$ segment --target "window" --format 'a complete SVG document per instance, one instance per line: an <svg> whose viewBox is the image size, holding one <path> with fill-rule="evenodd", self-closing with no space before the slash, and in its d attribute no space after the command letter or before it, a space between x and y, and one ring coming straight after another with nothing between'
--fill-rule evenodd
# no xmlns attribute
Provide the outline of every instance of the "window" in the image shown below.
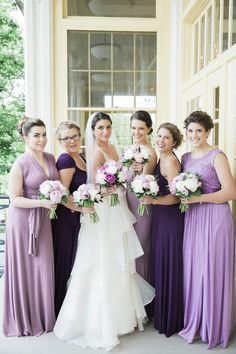
<svg viewBox="0 0 236 354"><path fill-rule="evenodd" d="M216 147L220 146L219 145L219 120L220 102L220 87L216 87L213 92L214 96L214 114L213 119L214 123L213 136L213 145Z"/></svg>
<svg viewBox="0 0 236 354"><path fill-rule="evenodd" d="M223 15L223 25L222 42L222 51L224 51L228 49L228 45L229 31L229 0L224 0Z"/></svg>

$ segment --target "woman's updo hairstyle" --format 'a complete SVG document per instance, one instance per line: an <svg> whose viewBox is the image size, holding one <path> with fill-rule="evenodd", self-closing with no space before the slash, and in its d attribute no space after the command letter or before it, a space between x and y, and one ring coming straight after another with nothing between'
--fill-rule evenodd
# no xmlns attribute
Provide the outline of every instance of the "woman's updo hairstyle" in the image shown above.
<svg viewBox="0 0 236 354"><path fill-rule="evenodd" d="M55 130L55 132L54 130L57 139L60 140L61 136L61 132L65 130L72 129L76 129L78 133L79 136L81 136L81 132L80 127L73 122L67 121L62 121L64 122L60 122L59 124Z"/></svg>
<svg viewBox="0 0 236 354"><path fill-rule="evenodd" d="M112 125L112 121L110 116L106 113L100 112L96 112L98 113L95 113L93 118L92 120L91 127L91 128L93 131L98 121L99 122L101 120L108 120Z"/></svg>
<svg viewBox="0 0 236 354"><path fill-rule="evenodd" d="M32 128L32 127L37 126L41 126L46 128L45 123L40 119L36 118L30 118L25 116L19 121L18 125L18 129L17 129L19 133L22 137L27 136Z"/></svg>
<svg viewBox="0 0 236 354"><path fill-rule="evenodd" d="M131 123L132 121L133 120L138 120L144 122L149 130L148 134L149 136L152 132L153 131L152 126L152 119L150 115L147 111L141 110L139 110L132 114L132 115L130 119Z"/></svg>
<svg viewBox="0 0 236 354"><path fill-rule="evenodd" d="M162 128L167 129L171 134L175 143L174 148L177 149L181 144L183 140L183 136L179 129L176 125L169 122L168 122L161 124L158 128L157 133Z"/></svg>
<svg viewBox="0 0 236 354"><path fill-rule="evenodd" d="M190 123L197 123L201 125L207 131L211 130L214 126L213 120L212 119L206 112L200 111L193 111L184 121L184 128L187 129Z"/></svg>

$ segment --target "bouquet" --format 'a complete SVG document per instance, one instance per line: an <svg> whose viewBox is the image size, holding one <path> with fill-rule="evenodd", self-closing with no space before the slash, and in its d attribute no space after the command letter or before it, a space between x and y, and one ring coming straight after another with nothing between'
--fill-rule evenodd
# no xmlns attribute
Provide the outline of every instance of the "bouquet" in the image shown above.
<svg viewBox="0 0 236 354"><path fill-rule="evenodd" d="M50 200L53 204L57 204L63 202L67 203L67 197L69 194L69 192L67 188L63 186L59 180L54 180L56 181L50 180L46 180L39 186L40 196L41 201L43 199ZM54 210L49 210L49 211L48 215L50 219L57 219L56 211Z"/></svg>
<svg viewBox="0 0 236 354"><path fill-rule="evenodd" d="M98 169L95 177L95 181L100 187L107 188L113 186L121 185L127 181L127 168L123 166L120 162L115 162L117 161L110 160L103 165ZM117 193L113 193L112 195L111 193L111 206L115 206L119 204L120 204L118 195Z"/></svg>
<svg viewBox="0 0 236 354"><path fill-rule="evenodd" d="M150 196L156 198L159 191L159 187L156 179L153 175L143 174L142 175L136 176L131 183L130 189L135 195L138 199L139 199L146 196ZM143 216L144 214L145 208L148 215L148 212L147 205L140 203L137 211L139 215Z"/></svg>
<svg viewBox="0 0 236 354"><path fill-rule="evenodd" d="M123 153L121 157L121 163L128 168L131 166L133 162L137 162L143 164L147 163L149 159L150 155L148 150L145 146L141 145L137 146L133 145L129 147L127 147L125 148Z"/></svg>
<svg viewBox="0 0 236 354"><path fill-rule="evenodd" d="M201 193L201 183L198 175L194 174L190 172L183 172L174 178L169 187L171 194L181 198L181 197L189 200L192 196L200 195ZM180 207L181 212L186 212L189 206L186 204L180 203L179 209Z"/></svg>
<svg viewBox="0 0 236 354"><path fill-rule="evenodd" d="M102 201L102 197L100 188L95 186L92 184L81 184L77 190L73 192L73 198L74 202L77 206L86 207L90 207L94 206L94 204ZM92 223L96 223L99 222L99 218L97 212L95 211L94 213L90 214L90 219Z"/></svg>

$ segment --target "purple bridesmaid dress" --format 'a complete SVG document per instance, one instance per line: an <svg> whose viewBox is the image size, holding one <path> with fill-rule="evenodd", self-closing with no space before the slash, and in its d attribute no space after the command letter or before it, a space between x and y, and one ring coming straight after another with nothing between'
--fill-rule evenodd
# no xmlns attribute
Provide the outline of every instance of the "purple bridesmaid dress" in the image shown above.
<svg viewBox="0 0 236 354"><path fill-rule="evenodd" d="M72 211L61 204L57 208L57 213L58 219L52 220L53 238L55 269L55 312L57 317L64 300L67 289L67 284L74 262L77 246L78 236L80 228L80 213ZM86 182L87 175L85 171L80 170L77 166L73 158L68 153L64 153L59 156L56 164L58 170L61 170L70 168L74 168L75 170L69 189L71 194L82 184Z"/></svg>
<svg viewBox="0 0 236 354"><path fill-rule="evenodd" d="M189 209L186 213L183 251L184 257L184 297L185 305L184 326L183 330L178 334L189 343L192 343L196 335L200 335L202 341L208 343L208 348L212 348L219 344L223 347L227 347L232 328L233 307L234 269L234 228L232 214L228 203L205 203L201 204L198 203L190 205ZM183 170L199 174L202 182L202 189L203 193L212 193L222 189L214 167L214 161L217 154L222 153L219 149L214 149L206 153L203 157L197 158L192 158L191 153L184 154L183 159Z"/></svg>
<svg viewBox="0 0 236 354"><path fill-rule="evenodd" d="M172 205L154 205L153 212L151 239L150 270L150 284L155 287L155 296L150 311L151 318L154 315L154 326L159 332L164 334L168 337L179 331L183 328L183 259L182 255L184 224L184 216L179 209L179 204ZM160 172L160 160L158 161L155 172L160 190L160 195L164 196L169 194L168 181Z"/></svg>
<svg viewBox="0 0 236 354"><path fill-rule="evenodd" d="M21 336L38 335L52 330L55 322L54 305L54 273L53 250L51 223L48 217L48 210L44 208L21 208L10 205L7 218L6 235L5 261L4 284L4 300L3 331L6 336ZM47 176L42 168L34 158L28 153L25 153L17 159L23 176L23 196L32 199L37 199L39 196L39 185L44 181L48 179L55 180L59 179L53 155L46 153L44 155L49 171L49 176Z"/></svg>

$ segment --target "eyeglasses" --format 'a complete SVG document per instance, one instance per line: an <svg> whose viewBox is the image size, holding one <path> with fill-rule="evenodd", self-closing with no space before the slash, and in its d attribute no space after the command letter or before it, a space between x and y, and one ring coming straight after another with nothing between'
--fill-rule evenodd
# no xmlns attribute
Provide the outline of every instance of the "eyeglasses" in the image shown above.
<svg viewBox="0 0 236 354"><path fill-rule="evenodd" d="M75 135L71 137L67 137L59 139L59 140L64 142L65 143L70 143L72 141L79 141L80 139L80 135Z"/></svg>

